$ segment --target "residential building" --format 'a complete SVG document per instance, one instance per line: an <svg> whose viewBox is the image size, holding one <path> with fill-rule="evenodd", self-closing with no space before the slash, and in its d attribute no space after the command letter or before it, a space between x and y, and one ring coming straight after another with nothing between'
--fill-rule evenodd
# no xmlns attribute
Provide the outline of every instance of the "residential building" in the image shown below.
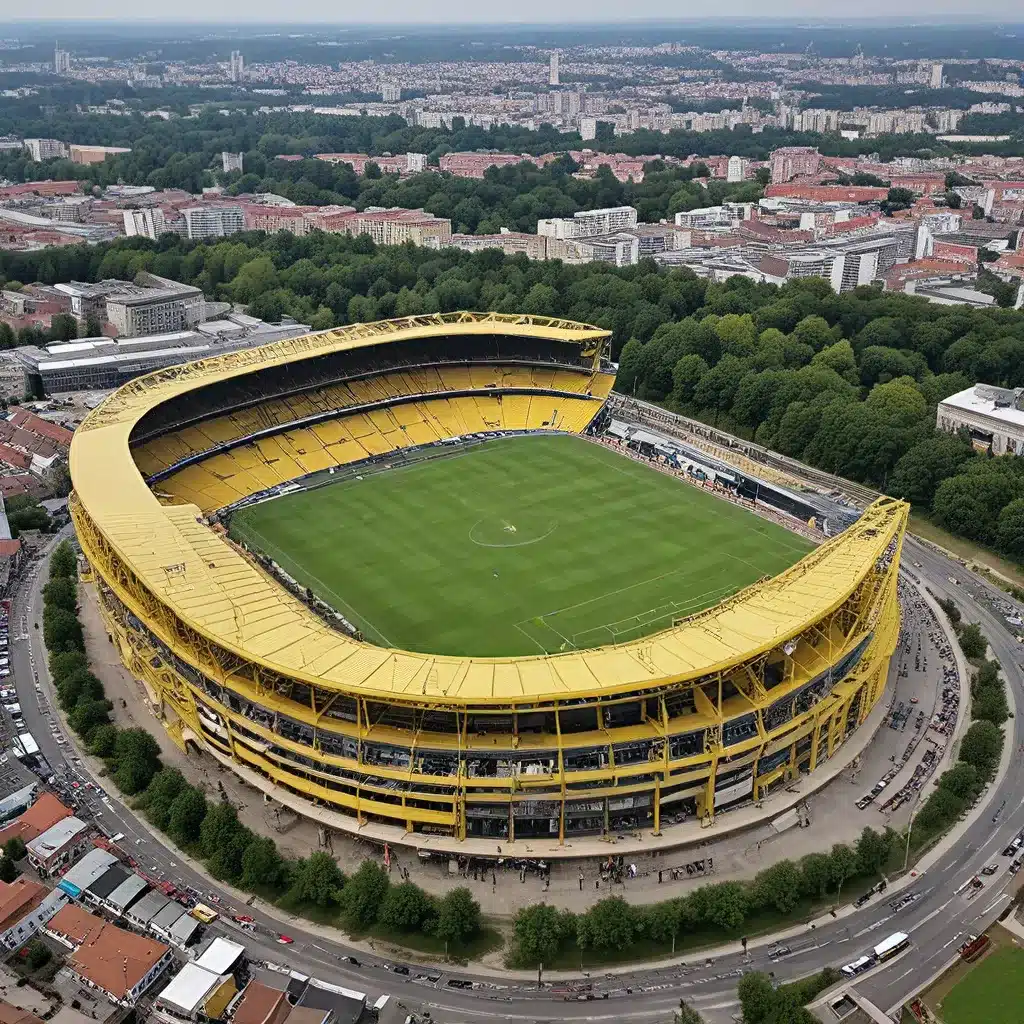
<svg viewBox="0 0 1024 1024"><path fill-rule="evenodd" d="M559 67L560 58L559 51L555 50L550 54L549 61L549 86L557 86L560 84Z"/></svg>
<svg viewBox="0 0 1024 1024"><path fill-rule="evenodd" d="M204 296L199 288L146 274L147 284L130 286L122 291L106 296L106 319L115 329L119 337L131 338L193 328L204 319Z"/></svg>
<svg viewBox="0 0 1024 1024"><path fill-rule="evenodd" d="M273 988L254 978L245 987L240 998L236 1004L230 1019L232 1024L284 1024L292 1008L285 990ZM1 1020L0 1024L7 1024Z"/></svg>
<svg viewBox="0 0 1024 1024"><path fill-rule="evenodd" d="M370 207L358 214L350 234L367 234L379 245L398 245L410 242L419 245L445 245L451 237L451 223L449 219L436 217L420 209L414 209Z"/></svg>
<svg viewBox="0 0 1024 1024"><path fill-rule="evenodd" d="M231 52L230 58L229 77L232 82L240 82L244 77L244 57L240 51L235 50Z"/></svg>
<svg viewBox="0 0 1024 1024"><path fill-rule="evenodd" d="M0 882L0 943L8 950L17 949L27 941L57 913L67 901L67 895L59 890L50 890L41 884L21 876L11 883Z"/></svg>
<svg viewBox="0 0 1024 1024"><path fill-rule="evenodd" d="M245 230L246 222L245 211L241 205L233 204L205 204L179 210L184 220L188 239L201 239L215 237L222 237Z"/></svg>
<svg viewBox="0 0 1024 1024"><path fill-rule="evenodd" d="M727 174L726 179L728 183L745 181L748 161L739 156L730 156L728 162Z"/></svg>
<svg viewBox="0 0 1024 1024"><path fill-rule="evenodd" d="M164 213L159 207L148 207L141 209L128 209L123 211L124 230L127 237L138 236L146 237L155 240L166 231L166 225Z"/></svg>
<svg viewBox="0 0 1024 1024"><path fill-rule="evenodd" d="M816 148L810 147L798 146L796 147L782 147L773 151L770 158L771 182L776 183L787 182L798 176L816 174L820 167L821 157Z"/></svg>
<svg viewBox="0 0 1024 1024"><path fill-rule="evenodd" d="M724 230L729 230L735 227L739 221L736 211L730 206L722 205L679 212L675 216L675 225L680 227L703 231Z"/></svg>
<svg viewBox="0 0 1024 1024"><path fill-rule="evenodd" d="M1024 387L1009 389L980 383L941 400L937 409L937 429L952 433L962 430L967 430L976 449L993 455L1024 454Z"/></svg>
<svg viewBox="0 0 1024 1024"><path fill-rule="evenodd" d="M586 116L580 118L579 130L582 141L590 141L596 139L596 134L597 118Z"/></svg>
<svg viewBox="0 0 1024 1024"><path fill-rule="evenodd" d="M230 173L234 171L243 172L243 164L244 154L240 152L236 153L222 151L221 155L222 159L222 169L225 174Z"/></svg>
<svg viewBox="0 0 1024 1024"><path fill-rule="evenodd" d="M67 148L64 143L59 140L44 138L26 138L24 142L24 146L33 161L39 162L52 159L63 158L67 157Z"/></svg>
<svg viewBox="0 0 1024 1024"><path fill-rule="evenodd" d="M401 99L401 94L402 90L399 84L391 82L383 82L381 86L382 102L387 103L398 103Z"/></svg>
<svg viewBox="0 0 1024 1024"><path fill-rule="evenodd" d="M549 259L564 258L568 251L565 241L548 236L503 230L498 234L476 235L453 234L447 244L468 251L478 251L490 248L500 249L508 255L523 253L530 259Z"/></svg>
<svg viewBox="0 0 1024 1024"><path fill-rule="evenodd" d="M87 823L74 816L64 818L40 835L26 844L29 863L44 877L49 877L75 861L90 845L90 828Z"/></svg>
<svg viewBox="0 0 1024 1024"><path fill-rule="evenodd" d="M567 242L569 249L568 261L573 262L605 262L617 266L635 265L639 260L640 240L636 234L625 232L618 232L610 235L571 238Z"/></svg>
<svg viewBox="0 0 1024 1024"><path fill-rule="evenodd" d="M61 426L45 420L26 409L20 407L11 410L6 416L0 417L0 462L5 462L16 469L28 471L40 478L45 478L52 469L67 458L70 448L72 432Z"/></svg>
<svg viewBox="0 0 1024 1024"><path fill-rule="evenodd" d="M167 945L129 932L90 914L78 907L68 905L51 918L47 933L73 950L65 964L65 969L81 983L100 992L111 1002L126 1007L132 1007L172 962L172 953Z"/></svg>
<svg viewBox="0 0 1024 1024"><path fill-rule="evenodd" d="M14 837L21 838L26 844L64 819L71 816L71 811L61 803L57 797L50 793L45 792L40 794L36 800L14 820L5 825L0 831L0 847Z"/></svg>
<svg viewBox="0 0 1024 1024"><path fill-rule="evenodd" d="M943 82L943 72L944 68L942 63L932 63L930 70L930 86L933 90L942 88Z"/></svg>
<svg viewBox="0 0 1024 1024"><path fill-rule="evenodd" d="M606 235L636 227L638 215L635 208L627 206L617 207L578 212L571 218L555 218L538 221L537 233L561 239L581 238L602 235Z"/></svg>
<svg viewBox="0 0 1024 1024"><path fill-rule="evenodd" d="M42 1019L29 1011L2 1000L0 1000L0 1024L43 1024Z"/></svg>
<svg viewBox="0 0 1024 1024"><path fill-rule="evenodd" d="M71 68L71 53L56 46L54 53L54 73L58 75L65 75L69 73Z"/></svg>

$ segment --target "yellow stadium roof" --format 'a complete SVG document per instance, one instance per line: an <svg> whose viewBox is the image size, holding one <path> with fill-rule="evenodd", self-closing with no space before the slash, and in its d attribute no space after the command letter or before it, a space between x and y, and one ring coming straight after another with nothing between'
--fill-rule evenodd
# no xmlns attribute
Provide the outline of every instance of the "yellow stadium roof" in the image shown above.
<svg viewBox="0 0 1024 1024"><path fill-rule="evenodd" d="M603 340L609 332L569 321L460 312L348 327L162 370L129 382L89 416L75 433L69 460L77 498L99 531L153 593L189 626L232 651L271 670L323 687L381 699L438 700L453 704L498 704L621 692L703 675L757 656L811 626L844 601L906 524L907 505L885 498L873 504L853 527L820 547L778 577L759 583L671 629L630 643L579 652L514 658L456 658L387 649L356 641L332 629L203 523L195 505L162 506L146 485L129 452L130 430L146 412L175 396L213 382L319 354L389 341L436 336L504 333L586 344Z"/></svg>

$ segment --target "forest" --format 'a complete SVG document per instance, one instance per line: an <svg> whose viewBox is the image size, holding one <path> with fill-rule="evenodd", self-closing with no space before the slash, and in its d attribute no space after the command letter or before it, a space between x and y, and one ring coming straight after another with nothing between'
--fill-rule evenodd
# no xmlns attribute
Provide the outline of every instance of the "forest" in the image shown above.
<svg viewBox="0 0 1024 1024"><path fill-rule="evenodd" d="M378 247L366 237L248 233L210 245L165 235L157 243L136 237L98 246L55 247L28 253L0 252L0 278L8 287L71 280L128 279L145 270L202 287L207 297L247 305L251 314L275 321L288 314L316 329L413 314L470 309L562 316L610 329L619 369L617 389L693 416L828 471L908 499L939 526L1024 564L1024 461L1012 456L993 458L975 452L967 438L939 433L934 426L938 401L978 381L1012 387L1024 380L1024 314L1011 310L944 306L867 286L837 295L824 280L811 278L774 286L735 277L720 285L646 260L630 268L534 261L488 249L479 253L413 247ZM38 339L6 333L0 344L28 343Z"/></svg>

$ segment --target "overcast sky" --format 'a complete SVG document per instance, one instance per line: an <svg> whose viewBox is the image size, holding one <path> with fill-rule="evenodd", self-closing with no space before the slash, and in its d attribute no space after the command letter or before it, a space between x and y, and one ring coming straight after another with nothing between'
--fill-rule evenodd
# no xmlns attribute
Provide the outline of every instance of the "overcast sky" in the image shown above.
<svg viewBox="0 0 1024 1024"><path fill-rule="evenodd" d="M273 22L370 23L399 23L592 22L613 22L628 19L664 19L722 17L764 17L853 18L878 17L922 18L937 15L961 22L976 18L1024 20L1024 4L1016 0L909 0L894 5L891 0L859 0L854 4L805 0L778 0L769 7L761 0L733 0L719 9L668 0L637 0L625 4L618 0L521 0L511 3L490 3L477 0L389 0L385 3L315 0L177 0L169 5L140 5L137 0L92 0L84 6L80 0L38 0L21 10L22 16L34 19L78 19L111 18L141 20L147 15L160 22L186 20L241 24L257 21ZM8 5L0 2L0 18L16 14L13 0Z"/></svg>

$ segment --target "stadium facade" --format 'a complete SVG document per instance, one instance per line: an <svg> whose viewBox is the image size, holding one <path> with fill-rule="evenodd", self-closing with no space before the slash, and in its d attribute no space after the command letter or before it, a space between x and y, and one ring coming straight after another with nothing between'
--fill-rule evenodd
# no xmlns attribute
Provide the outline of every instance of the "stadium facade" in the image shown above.
<svg viewBox="0 0 1024 1024"><path fill-rule="evenodd" d="M874 503L853 524L786 571L652 636L611 647L516 659L442 657L372 646L345 632L226 538L221 513L308 479L472 434L539 430L584 431L600 410L614 380L605 359L608 332L577 323L530 316L458 313L356 325L152 373L127 383L84 421L71 445L72 515L110 636L179 745L195 744L330 827L353 831L371 822L398 842L408 833L494 839L555 838L666 826L684 814L704 817L762 796L834 756L880 698L899 630L897 573L908 507L888 498Z"/></svg>

